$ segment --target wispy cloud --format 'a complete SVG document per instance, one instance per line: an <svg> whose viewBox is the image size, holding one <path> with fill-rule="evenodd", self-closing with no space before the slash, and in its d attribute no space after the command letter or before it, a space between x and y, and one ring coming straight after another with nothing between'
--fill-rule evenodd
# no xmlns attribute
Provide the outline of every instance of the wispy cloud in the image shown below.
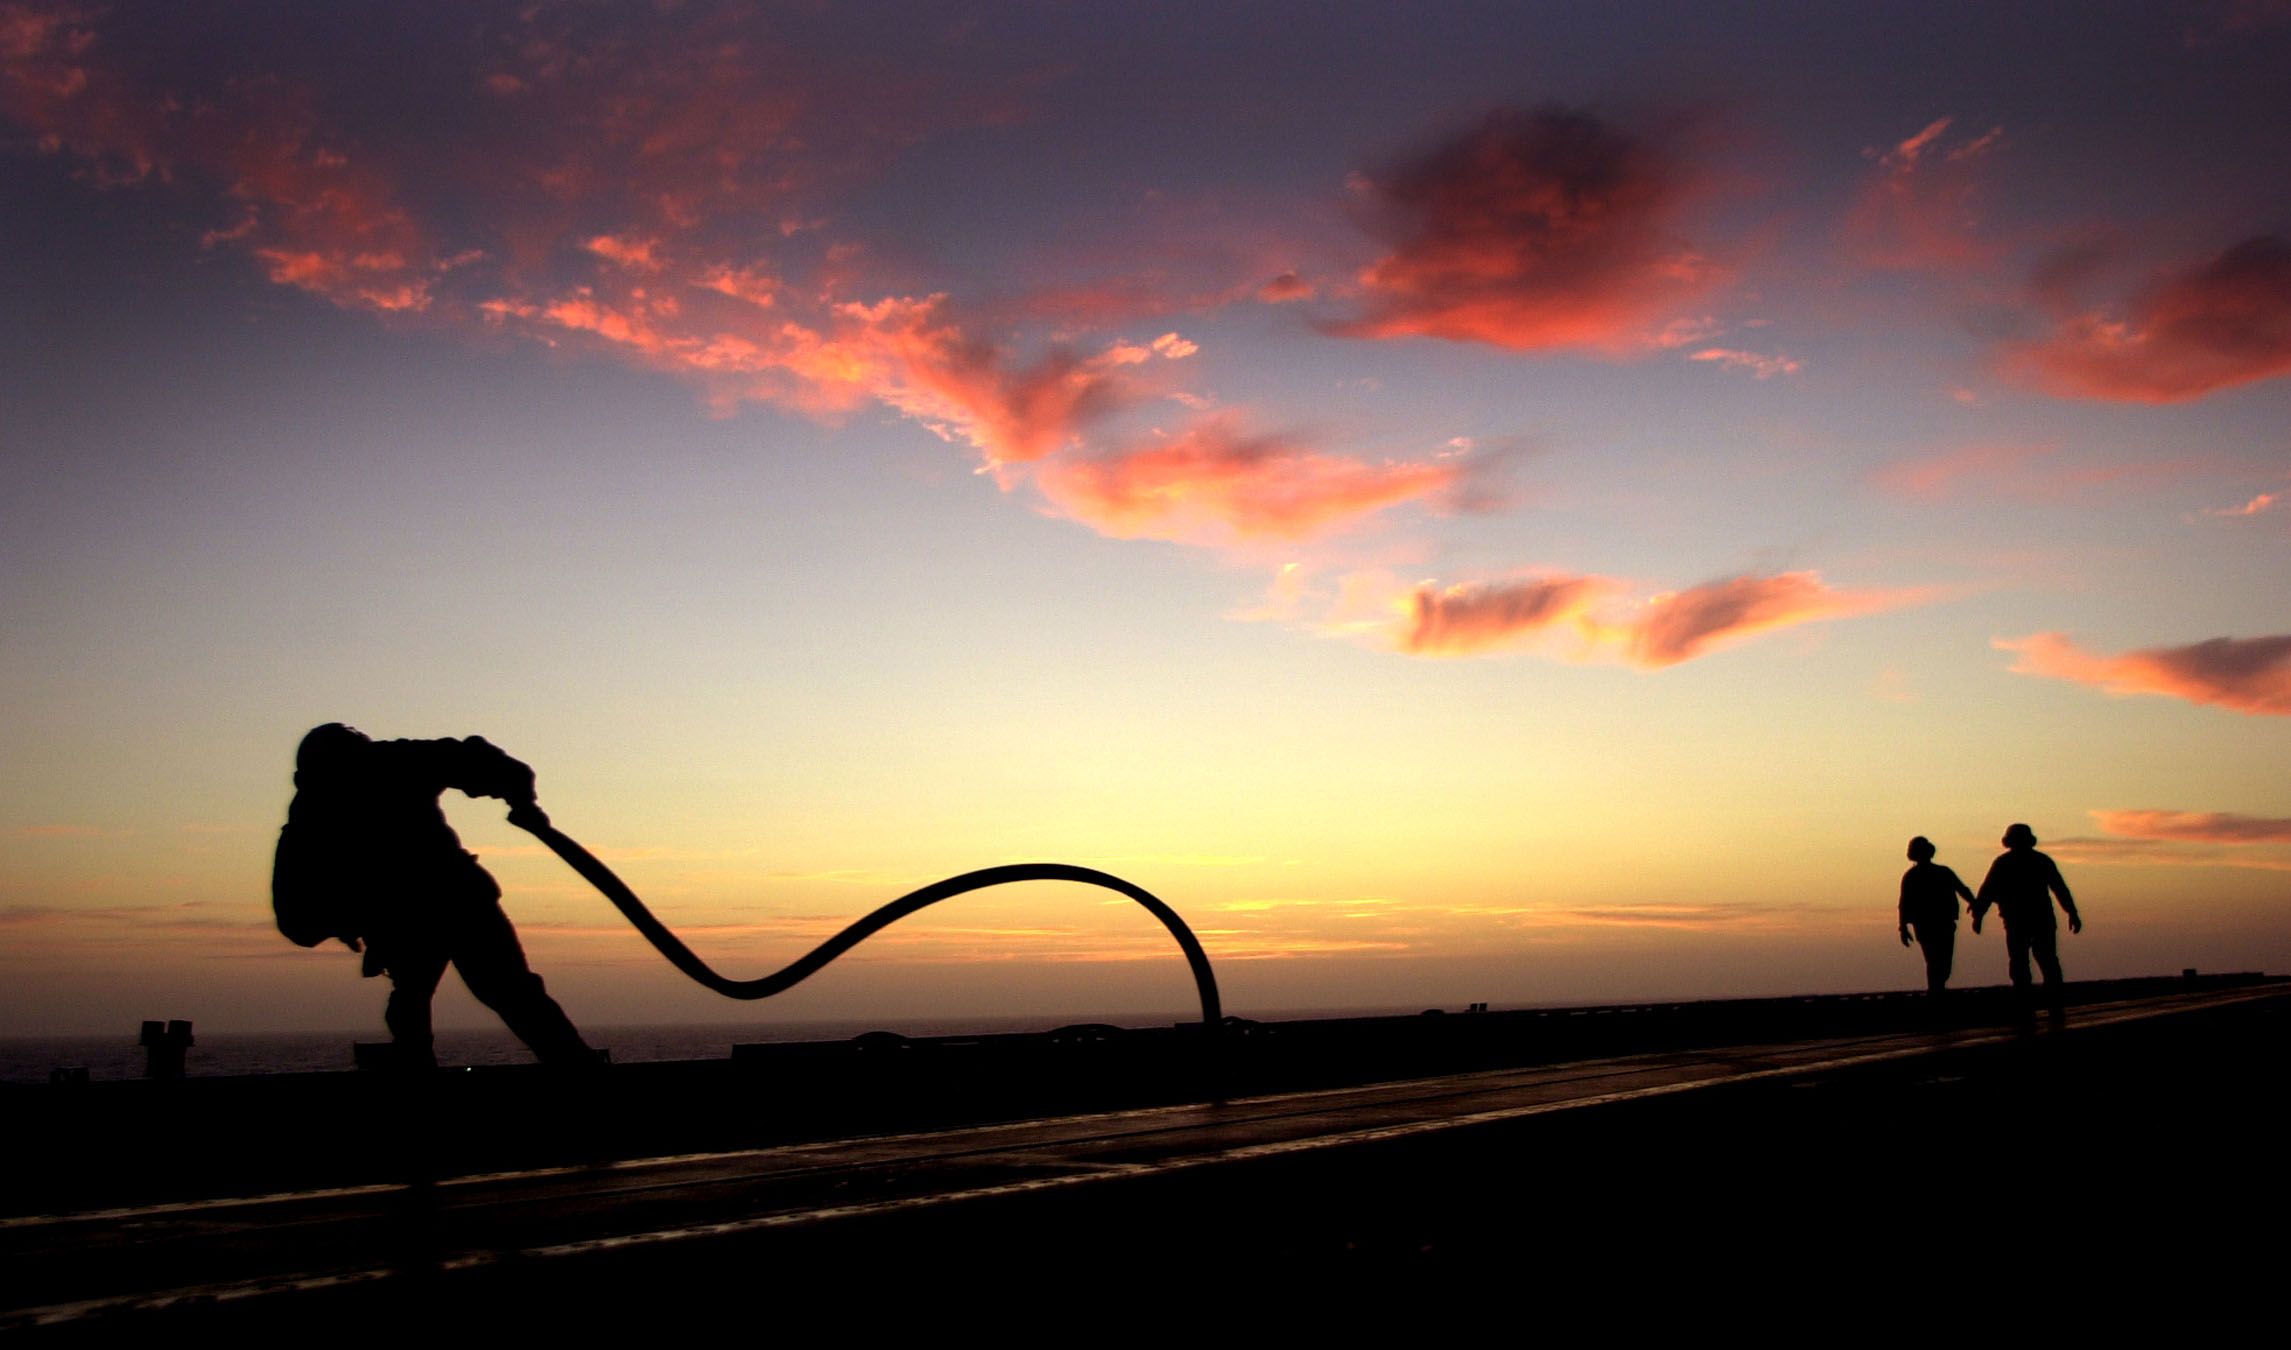
<svg viewBox="0 0 2291 1350"><path fill-rule="evenodd" d="M2049 838L2044 848L2060 862L2088 866L2180 867L2223 868L2277 872L2291 871L2291 859L2243 850L2206 848L2181 841L2114 837Z"/></svg>
<svg viewBox="0 0 2291 1350"><path fill-rule="evenodd" d="M73 928L146 933L268 930L275 922L262 906L186 900L175 904L149 905L75 906L21 905L0 907L0 927Z"/></svg>
<svg viewBox="0 0 2291 1350"><path fill-rule="evenodd" d="M2057 396L2155 404L2182 402L2247 383L2291 374L2291 243L2276 235L2249 238L2215 255L2169 270L2119 308L2073 312L2058 319L2045 339L2007 346L2002 362L2005 373Z"/></svg>
<svg viewBox="0 0 2291 1350"><path fill-rule="evenodd" d="M1993 646L2018 654L2012 672L2065 679L2098 687L2113 695L2153 694L2265 716L2291 716L2291 634L2245 639L2223 637L2179 647L2149 648L2108 657L2084 651L2064 632L2041 632L2026 637L1994 639Z"/></svg>
<svg viewBox="0 0 2291 1350"><path fill-rule="evenodd" d="M1973 137L1949 137L1954 118L1942 117L1891 147L1863 151L1877 166L1848 214L1845 231L1848 248L1866 265L1886 268L1951 270L1986 265L1997 257L1995 245L1981 238L1979 203L1983 165L2004 141L2001 126Z"/></svg>
<svg viewBox="0 0 2291 1350"><path fill-rule="evenodd" d="M1780 375L1793 374L1802 369L1802 361L1780 354L1769 355L1734 349L1711 347L1690 353L1689 359L1699 362L1716 362L1723 368L1744 371L1760 381Z"/></svg>
<svg viewBox="0 0 2291 1350"><path fill-rule="evenodd" d="M2282 496L2278 493L2260 493L2239 506L2226 508L2207 508L2201 514L2212 517L2245 517L2258 515L2275 509L2282 504Z"/></svg>
<svg viewBox="0 0 2291 1350"><path fill-rule="evenodd" d="M1908 500L1937 501L1975 496L2026 503L2055 503L2106 489L2166 480L2189 472L2187 464L2168 461L2094 463L2065 453L2057 444L1983 444L1955 448L1888 464L1873 474L1872 483L1885 495Z"/></svg>
<svg viewBox="0 0 2291 1350"><path fill-rule="evenodd" d="M1494 111L1469 130L1385 172L1357 177L1355 185L1394 247L1359 277L1367 312L1331 331L1357 337L1437 337L1523 350L1576 349L1613 354L1644 350L1688 306L1724 279L1724 270L1673 234L1673 219L1691 186L1686 169L1665 150L1590 113L1550 107Z"/></svg>

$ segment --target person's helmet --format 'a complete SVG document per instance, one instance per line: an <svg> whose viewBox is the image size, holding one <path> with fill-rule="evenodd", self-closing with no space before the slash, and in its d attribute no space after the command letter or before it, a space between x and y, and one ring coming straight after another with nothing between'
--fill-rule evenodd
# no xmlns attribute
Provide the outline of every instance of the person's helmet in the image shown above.
<svg viewBox="0 0 2291 1350"><path fill-rule="evenodd" d="M2009 826L2003 835L2002 842L2006 848L2033 847L2038 841L2030 826L2024 823L2016 823Z"/></svg>
<svg viewBox="0 0 2291 1350"><path fill-rule="evenodd" d="M362 748L370 744L369 738L354 728L338 723L329 723L314 728L303 737L297 749L295 781L298 787L323 780L336 772Z"/></svg>
<svg viewBox="0 0 2291 1350"><path fill-rule="evenodd" d="M1931 860L1936 854L1935 846L1924 836L1913 837L1908 846L1907 855L1912 861L1923 862Z"/></svg>

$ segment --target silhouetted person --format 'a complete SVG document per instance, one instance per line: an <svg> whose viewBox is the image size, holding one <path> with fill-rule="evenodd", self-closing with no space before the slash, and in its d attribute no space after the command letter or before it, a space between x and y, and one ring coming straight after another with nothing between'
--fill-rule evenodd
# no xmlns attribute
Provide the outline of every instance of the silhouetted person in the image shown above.
<svg viewBox="0 0 2291 1350"><path fill-rule="evenodd" d="M1968 902L1974 902L1973 893L1950 868L1933 862L1936 849L1925 837L1912 838L1906 851L1913 864L1902 876L1899 905L1899 934L1904 947L1912 943L1912 929L1926 965L1929 996L1938 999L1944 992L1951 972L1960 894Z"/></svg>
<svg viewBox="0 0 2291 1350"><path fill-rule="evenodd" d="M2036 836L2027 824L2016 823L2008 827L2001 841L2007 851L1995 859L1972 905L1972 926L1978 934L1985 913L1993 904L2005 924L2011 982L2027 1008L2030 995L2032 955L2044 976L2047 998L2056 1017L2063 1010L2064 982L2057 952L2057 923L2053 908L2054 896L2068 917L2071 933L2081 933L2081 920L2069 890L2052 858L2035 850Z"/></svg>
<svg viewBox="0 0 2291 1350"><path fill-rule="evenodd" d="M279 846L273 885L282 931L308 946L334 936L364 955L363 975L388 974L393 983L384 1016L402 1065L435 1066L430 1000L449 962L467 985L546 1064L588 1064L600 1061L530 969L493 879L461 845L437 801L446 787L508 801L511 821L547 824L536 802L533 770L480 738L375 742L343 724L326 724L307 733L297 750L296 793Z"/></svg>

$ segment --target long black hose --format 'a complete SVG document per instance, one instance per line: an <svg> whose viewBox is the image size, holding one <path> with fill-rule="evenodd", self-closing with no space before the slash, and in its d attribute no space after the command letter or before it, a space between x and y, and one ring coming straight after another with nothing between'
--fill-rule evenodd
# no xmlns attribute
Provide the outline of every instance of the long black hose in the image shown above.
<svg viewBox="0 0 2291 1350"><path fill-rule="evenodd" d="M529 831L595 887L680 971L712 991L739 1000L756 1000L776 995L799 983L878 930L936 902L973 891L1007 883L1042 880L1077 882L1111 889L1141 904L1169 930L1187 957L1198 990L1204 1027L1213 1034L1222 1026L1221 1004L1210 962L1192 931L1170 907L1138 886L1099 870L1059 863L1026 863L987 868L942 880L912 892L872 912L780 971L752 980L733 980L714 971L658 920L616 874L575 841L547 823L511 820Z"/></svg>

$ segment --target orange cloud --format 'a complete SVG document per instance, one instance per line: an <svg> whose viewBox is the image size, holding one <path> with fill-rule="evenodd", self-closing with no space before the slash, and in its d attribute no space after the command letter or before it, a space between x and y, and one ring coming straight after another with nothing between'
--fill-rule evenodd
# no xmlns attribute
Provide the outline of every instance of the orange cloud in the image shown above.
<svg viewBox="0 0 2291 1350"><path fill-rule="evenodd" d="M2139 839L2234 845L2263 844L2291 844L2291 818L2264 818L2225 813L2201 813L2153 809L2096 810L2089 813L2107 834Z"/></svg>
<svg viewBox="0 0 2291 1350"><path fill-rule="evenodd" d="M1629 661L1654 669L1688 660L1760 631L1878 612L1930 599L1926 590L1842 590L1828 587L1816 572L1804 571L1767 576L1737 577L1654 598L1627 631L1626 650Z"/></svg>
<svg viewBox="0 0 2291 1350"><path fill-rule="evenodd" d="M1195 543L1307 538L1392 505L1448 492L1464 483L1470 472L1460 460L1374 463L1310 449L1285 436L1244 434L1229 417L1212 417L1167 440L1104 453L1077 453L1046 460L1033 468L1032 480L1060 512L1114 537L1161 539Z"/></svg>
<svg viewBox="0 0 2291 1350"><path fill-rule="evenodd" d="M2253 516L2272 510L2282 503L2280 494L2262 493L2255 496L2239 507L2223 508L2208 508L2203 511L2204 516L2231 517Z"/></svg>
<svg viewBox="0 0 2291 1350"><path fill-rule="evenodd" d="M1864 151L1879 163L1879 171L1859 194L1845 222L1846 239L1854 255L1869 266L1894 269L1955 269L1983 265L1993 260L1997 249L1977 238L1979 164L2002 140L2002 127L1944 149L1942 143L1953 119L1943 116L1886 151Z"/></svg>
<svg viewBox="0 0 2291 1350"><path fill-rule="evenodd" d="M2020 639L1995 638L1994 647L2017 653L2012 672L2072 680L2101 688L2112 695L2154 694L2180 698L2193 703L2219 706L2252 715L2291 716L2291 634L2245 639L2223 637L2180 647L2145 649L2111 657L2086 653L2061 632L2042 632Z"/></svg>
<svg viewBox="0 0 2291 1350"><path fill-rule="evenodd" d="M1616 354L1648 346L1678 310L1720 281L1723 271L1670 232L1669 223L1687 192L1684 175L1664 153L1588 114L1547 107L1536 111L1499 110L1459 137L1379 178L1358 181L1398 237L1394 250L1361 274L1368 313L1331 331L1361 337L1430 336L1526 350L1577 348Z"/></svg>
<svg viewBox="0 0 2291 1350"><path fill-rule="evenodd" d="M2220 253L2163 275L2118 312L2083 311L2060 318L2047 339L2007 347L2002 364L2008 374L2056 396L2157 404L2187 401L2242 384L2291 374L2291 243L2275 235L2250 238Z"/></svg>
<svg viewBox="0 0 2291 1350"><path fill-rule="evenodd" d="M1400 649L1416 655L1467 655L1519 645L1559 625L1581 620L1591 608L1614 594L1619 585L1604 578L1589 576L1553 576L1514 581L1451 586L1444 589L1420 587L1413 593L1413 621L1399 641Z"/></svg>

